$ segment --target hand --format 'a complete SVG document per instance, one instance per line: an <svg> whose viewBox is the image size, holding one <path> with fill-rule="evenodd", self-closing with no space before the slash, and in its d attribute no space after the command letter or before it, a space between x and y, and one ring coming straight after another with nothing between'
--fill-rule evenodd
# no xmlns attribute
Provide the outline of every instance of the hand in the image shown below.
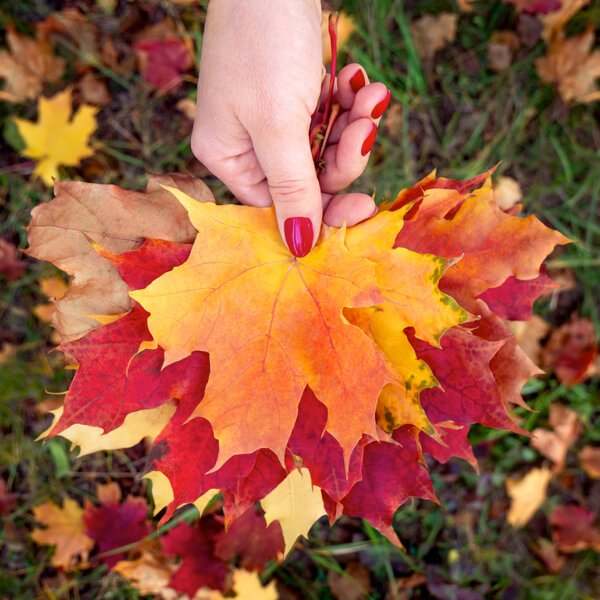
<svg viewBox="0 0 600 600"><path fill-rule="evenodd" d="M358 65L349 65L340 71L336 83L336 98L343 109L333 128L323 156L325 169L317 178L309 144L309 129L324 101L329 79L322 80L320 5L319 0L297 0L273 3L262 0L211 0L205 27L199 77L196 116L192 138L192 149L196 157L229 187L242 204L263 207L274 202L280 233L295 256L307 255L318 237L322 220L333 226L353 225L373 215L377 207L367 194L338 194L363 172L375 137L377 123L390 100L390 93L381 82L369 85L364 70Z"/></svg>

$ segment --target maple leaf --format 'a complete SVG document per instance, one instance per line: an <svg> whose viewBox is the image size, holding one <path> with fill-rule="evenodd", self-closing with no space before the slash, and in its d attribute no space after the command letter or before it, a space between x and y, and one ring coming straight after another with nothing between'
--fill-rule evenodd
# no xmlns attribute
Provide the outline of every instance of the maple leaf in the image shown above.
<svg viewBox="0 0 600 600"><path fill-rule="evenodd" d="M550 521L552 528L552 539L557 548L561 551L567 553L572 553L591 548L600 553L600 529L593 526L597 516L592 512L582 507L575 505L565 505L563 506L557 506L550 515Z"/></svg>
<svg viewBox="0 0 600 600"><path fill-rule="evenodd" d="M45 525L45 529L35 528L31 534L31 538L38 544L47 545L55 545L56 548L51 560L51 565L69 570L86 563L90 551L94 545L94 540L87 535L84 520L84 511L75 501L66 497L61 508L50 501L37 506L33 510L36 520Z"/></svg>
<svg viewBox="0 0 600 600"><path fill-rule="evenodd" d="M0 238L0 274L4 276L9 281L13 281L21 277L25 269L25 263L17 258L17 249L14 244L4 239Z"/></svg>
<svg viewBox="0 0 600 600"><path fill-rule="evenodd" d="M65 59L53 55L52 48L44 36L39 34L34 39L16 32L13 25L9 24L6 34L6 38L10 51L0 51L0 78L5 79L5 87L0 93L0 99L16 102L26 99L34 99L40 95L43 81L56 82L62 77L65 67Z"/></svg>
<svg viewBox="0 0 600 600"><path fill-rule="evenodd" d="M539 17L544 26L543 37L546 41L550 40L559 33L570 19L585 6L589 4L590 0L559 0L561 6L557 9Z"/></svg>
<svg viewBox="0 0 600 600"><path fill-rule="evenodd" d="M40 97L38 104L38 122L34 123L15 117L14 121L26 145L21 154L39 161L33 173L42 179L46 185L51 186L54 179L58 179L58 165L71 166L78 166L81 160L94 152L88 144L89 138L97 126L95 115L98 109L89 105L82 104L71 117L71 90L67 89L51 98Z"/></svg>
<svg viewBox="0 0 600 600"><path fill-rule="evenodd" d="M193 598L198 589L205 587L220 590L224 589L227 564L215 556L215 539L221 530L221 526L214 519L199 519L194 527L182 522L162 537L163 552L168 555L179 555L182 559L182 563L174 574L168 586Z"/></svg>
<svg viewBox="0 0 600 600"><path fill-rule="evenodd" d="M227 562L236 556L240 556L240 566L249 571L262 571L269 560L277 560L284 550L284 544L280 524L277 522L273 522L267 526L264 516L252 507L235 520L227 530L220 533L216 536L215 555Z"/></svg>
<svg viewBox="0 0 600 600"><path fill-rule="evenodd" d="M308 470L304 469L294 469L288 475L277 487L261 500L261 505L265 513L265 521L270 525L275 520L279 521L285 544L284 554L287 554L296 540L301 535L306 535L314 523L322 516L326 514L325 508L320 490L312 485Z"/></svg>
<svg viewBox="0 0 600 600"><path fill-rule="evenodd" d="M180 86L183 81L181 74L193 67L193 55L189 45L174 37L170 37L163 39L149 39L137 41L133 47L136 53L140 70L145 80L158 89L162 94L173 90Z"/></svg>
<svg viewBox="0 0 600 600"><path fill-rule="evenodd" d="M381 388L392 376L374 346L362 332L342 319L342 307L376 304L379 297L373 264L350 253L344 243L345 229L335 232L304 258L297 259L291 255L278 234L274 210L235 206L195 205L185 195L172 190L189 211L190 219L199 232L188 261L131 296L150 312L148 325L156 343L165 349L165 367L197 350L210 352L211 373L203 401L192 415L206 418L211 424L219 443L218 467L236 454L248 454L262 447L272 449L282 460L304 388L309 385L329 410L328 429L340 443L347 457L363 433L375 434L374 408ZM253 311L239 312L240 296ZM223 246L231 249L226 262L222 258ZM229 315L238 322L235 328L228 326ZM273 420L265 423L264 414L273 414ZM175 311L171 300L176 293L177 300Z"/></svg>
<svg viewBox="0 0 600 600"><path fill-rule="evenodd" d="M112 315L126 313L132 308L128 294L129 288L119 275L117 269L94 249L90 240L114 255L138 249L146 237L187 244L193 240L196 232L189 221L186 211L176 199L162 188L161 183L179 188L198 202L214 202L212 195L203 182L183 175L151 175L145 193L124 190L114 185L91 184L80 182L55 182L55 199L33 208L31 222L28 228L29 247L26 253L41 260L48 260L73 277L70 290L63 298L56 302L52 321L63 343L79 338L98 325L98 320L84 315ZM155 254L152 259L145 255L146 261L159 260Z"/></svg>
<svg viewBox="0 0 600 600"><path fill-rule="evenodd" d="M83 517L87 530L86 534L97 543L100 553L100 558L110 569L125 557L125 552L121 552L104 556L102 554L109 551L141 540L150 533L150 526L146 519L150 508L144 498L128 496L124 502L120 502L121 494L119 486L115 483L97 486L97 495L101 505L97 507L86 499Z"/></svg>
<svg viewBox="0 0 600 600"><path fill-rule="evenodd" d="M561 30L549 41L548 54L535 60L536 71L543 83L558 82L558 91L565 102L587 103L600 99L600 91L596 85L596 81L600 76L600 50L592 51L595 39L594 27L590 23L585 32L567 38Z"/></svg>
<svg viewBox="0 0 600 600"><path fill-rule="evenodd" d="M523 527L532 517L545 499L548 484L552 476L552 472L547 468L540 468L529 471L524 477L519 480L511 479L506 479L506 488L508 493L511 498L511 505L507 515L507 521L515 527Z"/></svg>

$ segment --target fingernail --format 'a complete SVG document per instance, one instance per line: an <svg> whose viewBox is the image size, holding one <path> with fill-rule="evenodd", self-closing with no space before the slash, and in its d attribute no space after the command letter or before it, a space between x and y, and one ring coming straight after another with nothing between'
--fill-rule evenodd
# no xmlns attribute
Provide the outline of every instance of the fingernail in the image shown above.
<svg viewBox="0 0 600 600"><path fill-rule="evenodd" d="M378 207L376 206L373 212L369 216L357 223L357 225L371 219L372 218L378 214Z"/></svg>
<svg viewBox="0 0 600 600"><path fill-rule="evenodd" d="M381 117L387 108L390 102L391 96L391 92L389 89L384 99L379 102L372 110L371 117L375 119Z"/></svg>
<svg viewBox="0 0 600 600"><path fill-rule="evenodd" d="M363 72L360 68L352 77L350 80L350 86L354 93L358 92L361 88L365 86L366 82L365 77Z"/></svg>
<svg viewBox="0 0 600 600"><path fill-rule="evenodd" d="M310 218L304 217L287 218L284 224L284 231L287 244L293 255L299 258L308 254L311 250L314 235L312 222Z"/></svg>
<svg viewBox="0 0 600 600"><path fill-rule="evenodd" d="M362 156L364 156L369 153L372 148L375 141L376 136L377 132L377 125L372 123L372 130L364 141L361 148L361 152Z"/></svg>

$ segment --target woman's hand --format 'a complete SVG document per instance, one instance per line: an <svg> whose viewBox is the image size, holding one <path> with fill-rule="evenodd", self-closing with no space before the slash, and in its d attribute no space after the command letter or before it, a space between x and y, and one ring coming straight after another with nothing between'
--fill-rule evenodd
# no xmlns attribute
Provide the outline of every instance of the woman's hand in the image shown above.
<svg viewBox="0 0 600 600"><path fill-rule="evenodd" d="M390 93L381 82L368 85L364 70L358 65L348 65L340 71L336 84L336 98L342 110L333 128L323 155L325 170L317 176L309 142L309 131L324 103L329 77L323 79L320 2L316 0L287 0L283 2L266 2L262 0L211 0L205 27L199 77L196 116L192 138L192 149L197 158L222 181L243 204L262 207L274 203L281 235L295 256L307 255L318 237L322 220L331 225L355 224L373 215L377 207L367 194L338 194L363 172L375 138L376 126L390 99Z"/></svg>

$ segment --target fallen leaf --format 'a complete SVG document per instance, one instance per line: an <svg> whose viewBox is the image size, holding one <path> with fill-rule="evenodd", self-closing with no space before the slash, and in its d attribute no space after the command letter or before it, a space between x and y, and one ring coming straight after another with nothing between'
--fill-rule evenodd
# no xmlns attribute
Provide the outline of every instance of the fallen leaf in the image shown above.
<svg viewBox="0 0 600 600"><path fill-rule="evenodd" d="M428 60L432 60L436 52L442 49L448 44L453 42L456 36L456 30L458 18L458 14L452 13L440 13L436 15L427 14L411 23L411 33L414 45L417 52L422 59Z"/></svg>
<svg viewBox="0 0 600 600"><path fill-rule="evenodd" d="M37 318L44 322L49 323L55 310L53 301L61 299L69 289L69 285L65 283L63 279L55 275L53 276L42 279L39 282L41 292L53 302L38 305L33 308L33 311Z"/></svg>
<svg viewBox="0 0 600 600"><path fill-rule="evenodd" d="M537 428L532 432L531 446L553 462L555 472L563 470L568 449L575 441L578 437L581 430L581 423L576 412L562 405L554 403L550 405L549 418L549 423L554 431L550 431L545 429Z"/></svg>
<svg viewBox="0 0 600 600"><path fill-rule="evenodd" d="M193 121L195 119L196 109L196 102L189 98L183 98L177 102L176 106L177 110L181 112L189 119Z"/></svg>
<svg viewBox="0 0 600 600"><path fill-rule="evenodd" d="M4 239L0 238L0 275L2 275L9 281L13 281L19 279L25 271L25 263L18 258L17 249L14 244Z"/></svg>
<svg viewBox="0 0 600 600"><path fill-rule="evenodd" d="M532 319L526 322L520 322L512 323L511 326L515 334L517 342L527 356L536 364L540 364L541 360L542 344L542 340L547 337L551 327L541 317L534 315Z"/></svg>
<svg viewBox="0 0 600 600"><path fill-rule="evenodd" d="M86 527L84 521L84 511L74 499L66 498L61 507L49 501L33 508L35 519L46 527L45 529L35 528L30 536L36 543L43 545L56 545L55 551L51 559L51 564L56 567L61 567L68 571L77 568L86 564L90 550L94 547L94 540L86 535Z"/></svg>
<svg viewBox="0 0 600 600"><path fill-rule="evenodd" d="M543 563L546 567L549 573L556 574L560 573L564 567L567 561L566 557L560 554L555 546L551 541L541 537L538 542L531 545L531 548L534 553Z"/></svg>
<svg viewBox="0 0 600 600"><path fill-rule="evenodd" d="M578 456L581 466L591 478L600 479L600 447L588 446L584 446Z"/></svg>
<svg viewBox="0 0 600 600"><path fill-rule="evenodd" d="M0 517L5 516L9 514L13 511L17 504L17 494L8 492L6 482L3 478L0 478Z"/></svg>
<svg viewBox="0 0 600 600"><path fill-rule="evenodd" d="M550 469L544 467L530 470L522 479L518 479L507 478L506 483L506 487L508 494L511 498L511 505L507 515L507 521L515 527L519 528L526 525L544 501L546 497L547 486L553 474Z"/></svg>
<svg viewBox="0 0 600 600"><path fill-rule="evenodd" d="M285 544L284 555L287 555L298 537L302 535L306 536L309 530L318 519L326 514L320 490L312 485L308 469L295 469L272 491L260 501L265 514L265 519L268 526L276 520L280 524Z"/></svg>
<svg viewBox="0 0 600 600"><path fill-rule="evenodd" d="M26 253L38 259L50 261L73 277L71 288L64 298L56 302L53 323L63 343L79 338L98 326L98 321L84 315L110 315L127 313L131 307L127 286L120 277L115 267L106 259L101 257L91 244L90 239L112 253L121 253L141 247L145 237L178 242L191 242L196 233L187 216L187 212L172 195L161 188L162 183L181 188L198 202L214 202L212 195L203 182L183 175L151 175L145 193L126 191L116 186L75 182L55 183L55 199L35 207L32 212L32 220L28 228L29 247Z"/></svg>
<svg viewBox="0 0 600 600"><path fill-rule="evenodd" d="M83 104L71 115L71 90L68 89L48 99L41 96L38 102L38 121L35 123L16 118L14 121L25 144L22 155L38 160L34 173L43 180L46 185L51 186L54 179L59 179L58 166L78 166L82 159L92 154L94 150L88 145L91 134L96 130L97 124L95 116L97 108Z"/></svg>
<svg viewBox="0 0 600 600"><path fill-rule="evenodd" d="M6 38L10 51L0 51L0 78L5 79L5 85L0 94L0 99L15 102L36 98L41 94L42 84L46 81L55 83L62 77L65 67L65 59L54 55L51 46L45 37L39 33L35 39L25 35L17 33L13 25L9 24L6 33Z"/></svg>
<svg viewBox="0 0 600 600"><path fill-rule="evenodd" d="M487 47L487 56L489 68L495 72L503 72L511 66L514 56L519 46L519 38L513 31L495 31L491 37ZM502 180L511 178L500 178L498 187L502 186ZM506 208L499 203L499 205L503 210Z"/></svg>
<svg viewBox="0 0 600 600"><path fill-rule="evenodd" d="M100 78L91 73L86 73L77 83L75 89L79 96L82 102L98 106L103 106L107 104L112 100L106 84L103 79Z"/></svg>
<svg viewBox="0 0 600 600"><path fill-rule="evenodd" d="M463 12L471 12L475 9L474 8L471 3L474 0L458 0L457 2L460 10Z"/></svg>
<svg viewBox="0 0 600 600"><path fill-rule="evenodd" d="M356 560L349 563L341 574L333 570L329 570L327 574L327 582L334 597L341 600L360 600L369 596L371 589L370 574L368 568Z"/></svg>
<svg viewBox="0 0 600 600"><path fill-rule="evenodd" d="M149 506L144 498L128 496L124 502L120 502L121 498L120 489L116 483L111 483L97 486L97 496L100 502L100 506L94 506L87 498L85 502L83 517L86 529L86 533L98 546L101 561L111 568L126 557L125 551L102 556L105 553L141 540L150 533L150 526L147 520Z"/></svg>
<svg viewBox="0 0 600 600"><path fill-rule="evenodd" d="M497 185L493 188L494 199L501 210L506 211L522 201L522 192L519 183L514 178L503 176L499 178Z"/></svg>
<svg viewBox="0 0 600 600"><path fill-rule="evenodd" d="M172 588L193 598L195 593L202 587L207 587L217 590L224 589L227 570L227 563L214 556L215 536L221 531L222 526L213 519L198 519L194 527L184 523L180 523L163 536L162 541L164 554L181 556L182 562L175 572L168 585Z"/></svg>
<svg viewBox="0 0 600 600"><path fill-rule="evenodd" d="M562 31L567 22L579 11L591 1L589 0L559 0L560 6L556 9L549 13L539 17L544 26L543 37L546 41L552 40L552 38Z"/></svg>
<svg viewBox="0 0 600 600"><path fill-rule="evenodd" d="M585 380L595 372L595 362L598 352L595 327L589 319L574 319L553 331L548 341L543 348L541 356L543 367L549 370L553 370L559 380L566 385L570 386Z"/></svg>
<svg viewBox="0 0 600 600"><path fill-rule="evenodd" d="M138 60L139 68L145 80L156 88L161 93L166 93L179 87L183 81L181 74L193 67L193 57L192 53L186 44L177 38L169 38L162 40L146 40L135 42L134 47Z"/></svg>
<svg viewBox="0 0 600 600"><path fill-rule="evenodd" d="M550 521L552 528L552 539L555 545L561 552L568 553L572 553L587 549L593 549L597 552L600 552L600 530L593 526L596 520L596 516L594 513L576 505L565 505L561 506L557 506L550 515Z"/></svg>
<svg viewBox="0 0 600 600"><path fill-rule="evenodd" d="M600 76L600 50L592 51L595 39L594 27L590 23L585 32L567 38L561 30L550 40L547 55L535 60L536 71L543 83L558 82L558 89L562 98L565 102L586 103L600 99L600 90L595 83Z"/></svg>
<svg viewBox="0 0 600 600"><path fill-rule="evenodd" d="M177 567L174 561L163 554L161 548L156 544L148 544L140 549L140 555L136 558L132 560L122 560L113 566L111 570L117 572L125 578L129 580L131 586L135 588L141 595L152 594L160 594L168 585Z"/></svg>
<svg viewBox="0 0 600 600"><path fill-rule="evenodd" d="M561 8L561 0L506 0L517 7L521 11L532 14L536 14L537 13L545 15L558 10Z"/></svg>
<svg viewBox="0 0 600 600"><path fill-rule="evenodd" d="M250 507L243 515L235 520L227 530L222 532L216 536L215 555L227 562L236 556L240 558L240 566L249 571L263 571L269 560L277 560L283 552L284 546L281 528L278 522L274 521L267 526L264 516L257 511L254 507Z"/></svg>
<svg viewBox="0 0 600 600"><path fill-rule="evenodd" d="M235 597L239 600L277 600L279 596L275 585L275 581L271 581L267 586L263 586L258 575L241 569L233 571L233 589L235 592ZM194 600L224 600L229 596L223 596L220 592L199 590L201 591L195 596Z"/></svg>
<svg viewBox="0 0 600 600"><path fill-rule="evenodd" d="M351 37L355 29L355 23L353 18L343 11L338 13L337 34L337 50L339 52ZM329 17L331 12L323 9L322 14L321 30L322 36L322 60L325 65L330 64L332 60L330 39L328 27Z"/></svg>

